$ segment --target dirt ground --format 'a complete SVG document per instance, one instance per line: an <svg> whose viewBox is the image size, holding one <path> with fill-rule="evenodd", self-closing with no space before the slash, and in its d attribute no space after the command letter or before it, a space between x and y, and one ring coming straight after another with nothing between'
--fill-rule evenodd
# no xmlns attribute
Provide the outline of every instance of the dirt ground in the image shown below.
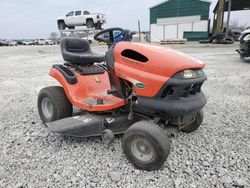
<svg viewBox="0 0 250 188"><path fill-rule="evenodd" d="M119 137L109 146L103 145L100 138L70 138L51 133L40 120L36 105L37 95L40 89L46 86L59 84L47 75L48 71L53 64L59 64L63 62L60 52L59 46L36 46L0 47L0 183L0 187L127 187L219 187L250 187L250 72L250 61L241 61L235 50L239 44L229 45L204 45L193 43L189 43L185 45L176 45L172 47L201 60L207 64L205 71L208 77L203 87L204 92L208 99L208 103L204 109L205 116L203 124L198 130L190 134L176 133L171 139L171 154L161 170L152 172L148 172L136 170L126 159L122 151ZM95 46L92 50L104 53L106 46Z"/></svg>

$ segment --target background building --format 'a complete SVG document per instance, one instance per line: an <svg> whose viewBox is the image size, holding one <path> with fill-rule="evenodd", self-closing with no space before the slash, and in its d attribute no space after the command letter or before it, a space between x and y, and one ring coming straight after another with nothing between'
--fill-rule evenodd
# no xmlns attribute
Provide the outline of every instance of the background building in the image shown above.
<svg viewBox="0 0 250 188"><path fill-rule="evenodd" d="M197 40L206 39L208 35L209 25L209 9L211 2L207 0L167 0L150 8L150 20L151 42L160 42L161 40L174 39L183 39L185 38L189 40Z"/></svg>

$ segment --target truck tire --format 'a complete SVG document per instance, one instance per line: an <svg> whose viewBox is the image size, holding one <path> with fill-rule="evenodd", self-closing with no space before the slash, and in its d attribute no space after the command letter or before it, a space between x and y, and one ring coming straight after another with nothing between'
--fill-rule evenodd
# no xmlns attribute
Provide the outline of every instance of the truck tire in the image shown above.
<svg viewBox="0 0 250 188"><path fill-rule="evenodd" d="M101 29L102 25L101 23L97 23L96 25L95 23L95 29L99 29L97 30Z"/></svg>
<svg viewBox="0 0 250 188"><path fill-rule="evenodd" d="M39 93L37 102L38 110L40 116L42 121L45 122L50 122L68 117L72 116L72 112L73 110L72 105L66 96L66 95L62 87L57 86L53 86L51 87L47 87L42 89Z"/></svg>
<svg viewBox="0 0 250 188"><path fill-rule="evenodd" d="M65 23L63 21L59 21L58 24L58 29L60 30L64 30L66 27Z"/></svg>
<svg viewBox="0 0 250 188"><path fill-rule="evenodd" d="M93 28L95 25L92 19L88 19L86 23L87 28Z"/></svg>

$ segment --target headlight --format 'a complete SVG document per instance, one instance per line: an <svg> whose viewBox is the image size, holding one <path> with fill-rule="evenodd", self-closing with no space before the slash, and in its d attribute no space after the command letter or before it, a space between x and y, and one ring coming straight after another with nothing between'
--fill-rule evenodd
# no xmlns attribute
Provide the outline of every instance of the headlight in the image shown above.
<svg viewBox="0 0 250 188"><path fill-rule="evenodd" d="M206 76L205 75L202 69L186 69L188 70L184 70L175 74L173 77L173 78L184 79L192 79L202 77Z"/></svg>
<svg viewBox="0 0 250 188"><path fill-rule="evenodd" d="M184 70L183 73L183 78L188 79L196 78L196 74L194 70Z"/></svg>

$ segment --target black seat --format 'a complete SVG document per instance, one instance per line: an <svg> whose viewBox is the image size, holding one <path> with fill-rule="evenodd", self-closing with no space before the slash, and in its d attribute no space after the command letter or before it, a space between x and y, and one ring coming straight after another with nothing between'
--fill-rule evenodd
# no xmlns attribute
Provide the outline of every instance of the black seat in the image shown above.
<svg viewBox="0 0 250 188"><path fill-rule="evenodd" d="M71 63L83 66L86 66L91 65L96 62L99 63L104 61L105 55L100 54L92 52L92 51L89 44L87 40L76 38L63 38L61 42L61 49L64 60Z"/></svg>

